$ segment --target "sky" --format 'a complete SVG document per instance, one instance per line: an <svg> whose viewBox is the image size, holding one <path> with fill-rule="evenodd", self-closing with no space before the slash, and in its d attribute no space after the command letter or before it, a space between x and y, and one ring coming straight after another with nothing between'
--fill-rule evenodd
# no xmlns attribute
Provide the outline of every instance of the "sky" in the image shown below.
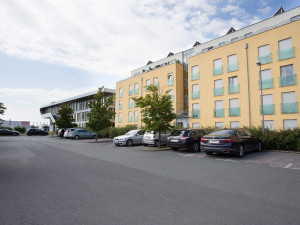
<svg viewBox="0 0 300 225"><path fill-rule="evenodd" d="M50 121L42 119L39 109L43 105L95 90L102 86L115 89L116 82L130 76L131 71L145 65L149 60L156 61L166 57L169 52L176 53L191 48L196 41L202 43L226 34L231 27L239 29L272 16L282 6L287 11L300 5L298 0L231 0L227 1L213 0L113 0L0 0L0 100L7 108L4 115L0 116L2 120L29 121L34 125Z"/></svg>

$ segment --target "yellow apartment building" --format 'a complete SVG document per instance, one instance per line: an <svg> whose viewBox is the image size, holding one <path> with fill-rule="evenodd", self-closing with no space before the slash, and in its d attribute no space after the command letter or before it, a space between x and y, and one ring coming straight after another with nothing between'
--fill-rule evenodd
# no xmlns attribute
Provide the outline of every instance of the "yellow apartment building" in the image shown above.
<svg viewBox="0 0 300 225"><path fill-rule="evenodd" d="M204 127L208 126L223 127L262 126L262 107L264 116L264 126L273 129L286 129L300 127L300 118L298 102L300 101L300 86L297 81L300 73L299 57L300 51L300 7L285 12L281 7L272 17L239 30L232 28L225 35L202 44L197 41L192 48L176 54L171 53L165 58L156 62L150 62L145 66L131 72L131 77L116 84L116 114L115 125L119 127L131 124L142 127L140 109L135 107L132 97L146 96L146 85L155 84L162 90L168 90L173 97L174 109L179 118L174 122L178 125L185 127Z"/></svg>

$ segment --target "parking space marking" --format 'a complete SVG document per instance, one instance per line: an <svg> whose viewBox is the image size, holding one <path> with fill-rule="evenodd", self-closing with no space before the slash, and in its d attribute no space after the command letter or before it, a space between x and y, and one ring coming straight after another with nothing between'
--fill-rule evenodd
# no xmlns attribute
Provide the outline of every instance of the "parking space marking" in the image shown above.
<svg viewBox="0 0 300 225"><path fill-rule="evenodd" d="M293 164L294 163L290 163L285 166L282 168L290 168Z"/></svg>

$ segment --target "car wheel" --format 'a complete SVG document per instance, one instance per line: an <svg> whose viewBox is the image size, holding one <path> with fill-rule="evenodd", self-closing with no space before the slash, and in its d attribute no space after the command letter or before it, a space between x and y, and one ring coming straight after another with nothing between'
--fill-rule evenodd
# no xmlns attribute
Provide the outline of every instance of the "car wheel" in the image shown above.
<svg viewBox="0 0 300 225"><path fill-rule="evenodd" d="M77 135L74 137L77 141L79 138L79 136Z"/></svg>
<svg viewBox="0 0 300 225"><path fill-rule="evenodd" d="M92 139L95 139L96 137L96 135L94 135L93 134Z"/></svg>
<svg viewBox="0 0 300 225"><path fill-rule="evenodd" d="M242 145L241 144L237 152L237 156L238 158L242 158L244 155L244 146Z"/></svg>
<svg viewBox="0 0 300 225"><path fill-rule="evenodd" d="M179 148L173 147L171 147L172 150L177 151L178 149Z"/></svg>
<svg viewBox="0 0 300 225"><path fill-rule="evenodd" d="M126 143L127 148L128 147L131 147L133 145L133 141L132 140L128 140Z"/></svg>
<svg viewBox="0 0 300 225"><path fill-rule="evenodd" d="M257 148L256 148L258 152L261 152L263 150L262 143L260 140L258 144L257 143Z"/></svg>
<svg viewBox="0 0 300 225"><path fill-rule="evenodd" d="M209 152L205 151L206 155L212 155L213 153L214 152Z"/></svg>
<svg viewBox="0 0 300 225"><path fill-rule="evenodd" d="M193 152L198 152L199 150L199 146L198 142L194 142L192 149Z"/></svg>

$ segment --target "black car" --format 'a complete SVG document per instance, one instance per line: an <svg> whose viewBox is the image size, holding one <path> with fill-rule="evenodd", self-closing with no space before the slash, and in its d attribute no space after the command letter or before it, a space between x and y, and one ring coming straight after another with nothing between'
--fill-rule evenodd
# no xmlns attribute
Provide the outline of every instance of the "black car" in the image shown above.
<svg viewBox="0 0 300 225"><path fill-rule="evenodd" d="M48 135L48 132L44 131L40 129L34 128L30 128L32 129L28 129L26 133L28 136L35 135Z"/></svg>
<svg viewBox="0 0 300 225"><path fill-rule="evenodd" d="M205 151L207 155L211 155L214 153L233 154L240 158L243 157L245 152L255 151L262 151L262 141L258 138L251 134L248 130L241 128L235 129L224 129L216 130L207 135L203 136L201 139L201 150Z"/></svg>
<svg viewBox="0 0 300 225"><path fill-rule="evenodd" d="M11 135L15 136L20 134L20 132L16 131L11 131L7 129L0 129L0 135Z"/></svg>
<svg viewBox="0 0 300 225"><path fill-rule="evenodd" d="M205 134L205 130L203 129L179 129L171 132L170 136L168 138L168 144L166 144L174 150L182 149L186 149L191 150L194 152L198 152L200 149L200 143L201 137Z"/></svg>
<svg viewBox="0 0 300 225"><path fill-rule="evenodd" d="M63 138L64 136L65 129L59 129L57 135L59 137Z"/></svg>

